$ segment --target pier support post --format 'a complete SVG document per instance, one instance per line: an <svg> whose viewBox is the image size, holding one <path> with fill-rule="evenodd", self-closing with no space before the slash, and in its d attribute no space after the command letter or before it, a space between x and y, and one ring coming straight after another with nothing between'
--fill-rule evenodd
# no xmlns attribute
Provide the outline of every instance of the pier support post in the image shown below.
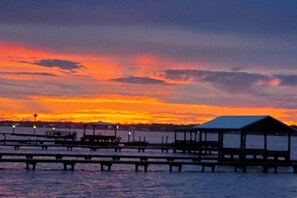
<svg viewBox="0 0 297 198"><path fill-rule="evenodd" d="M27 154L26 157L26 159L33 159L33 155L31 154Z"/></svg>
<svg viewBox="0 0 297 198"><path fill-rule="evenodd" d="M67 146L67 151L72 151L73 150L73 146Z"/></svg>
<svg viewBox="0 0 297 198"><path fill-rule="evenodd" d="M269 172L269 168L273 168L274 169L274 173L277 173L278 172L277 167L278 169L277 165L270 165L272 166L267 165L263 165L263 173L268 173Z"/></svg>
<svg viewBox="0 0 297 198"><path fill-rule="evenodd" d="M119 161L120 160L120 156L116 156L112 157L113 161Z"/></svg>
<svg viewBox="0 0 297 198"><path fill-rule="evenodd" d="M41 146L42 150L47 150L48 148L48 146Z"/></svg>
<svg viewBox="0 0 297 198"><path fill-rule="evenodd" d="M277 166L274 166L274 173L278 173Z"/></svg>
<svg viewBox="0 0 297 198"><path fill-rule="evenodd" d="M60 160L64 157L60 154L59 154L55 155L55 156L57 160Z"/></svg>
<svg viewBox="0 0 297 198"><path fill-rule="evenodd" d="M264 164L263 169L263 173L268 173L268 166L265 166Z"/></svg>
<svg viewBox="0 0 297 198"><path fill-rule="evenodd" d="M35 170L36 166L36 162L34 161L27 161L26 164L26 169L29 170L29 166L31 163L32 167L32 170Z"/></svg>
<svg viewBox="0 0 297 198"><path fill-rule="evenodd" d="M141 165L135 164L135 171L138 172L139 170L139 166ZM147 170L147 166L144 166L145 173Z"/></svg>
<svg viewBox="0 0 297 198"><path fill-rule="evenodd" d="M121 152L121 147L117 146L115 148L115 152L119 152L117 151Z"/></svg>
<svg viewBox="0 0 297 198"><path fill-rule="evenodd" d="M173 166L178 167L178 171L181 172L182 170L182 163L169 163L169 171L172 172L172 167L175 167Z"/></svg>
<svg viewBox="0 0 297 198"><path fill-rule="evenodd" d="M15 150L19 150L20 148L20 146L19 145L15 145L14 148Z"/></svg>
<svg viewBox="0 0 297 198"><path fill-rule="evenodd" d="M94 147L90 147L90 151L95 151L98 150Z"/></svg>
<svg viewBox="0 0 297 198"><path fill-rule="evenodd" d="M68 162L70 163L64 162L64 171L65 169L66 171L69 164L71 168L69 169L73 171L74 171L74 169L75 163L73 162Z"/></svg>
<svg viewBox="0 0 297 198"><path fill-rule="evenodd" d="M139 166L143 166L144 167L144 171L147 172L148 164L149 163L141 162L139 163L135 163L135 171L138 172L139 168Z"/></svg>
<svg viewBox="0 0 297 198"><path fill-rule="evenodd" d="M101 163L101 171L102 171L106 170L104 168L104 166L107 166L108 170L108 171L112 171L111 170L112 163Z"/></svg>
<svg viewBox="0 0 297 198"><path fill-rule="evenodd" d="M215 166L214 164L211 168L211 171L214 172L215 172Z"/></svg>
<svg viewBox="0 0 297 198"><path fill-rule="evenodd" d="M143 161L147 161L148 159L149 158L143 156L139 158L141 159L140 160L143 162Z"/></svg>
<svg viewBox="0 0 297 198"><path fill-rule="evenodd" d="M234 165L234 172L237 172L237 167L238 169L237 165Z"/></svg>

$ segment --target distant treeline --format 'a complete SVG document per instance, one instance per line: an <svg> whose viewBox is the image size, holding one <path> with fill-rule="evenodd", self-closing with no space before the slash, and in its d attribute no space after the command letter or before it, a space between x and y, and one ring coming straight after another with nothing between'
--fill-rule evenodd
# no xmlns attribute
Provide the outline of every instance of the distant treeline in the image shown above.
<svg viewBox="0 0 297 198"><path fill-rule="evenodd" d="M134 131L132 130L139 131L159 131L163 132L170 131L185 129L190 129L197 124L184 125L168 124L160 124L156 123L146 124L140 123L138 124L114 124L118 126L119 126L119 130ZM0 126L9 126L16 125L16 127L31 127L35 125L39 128L50 128L54 127L56 128L75 129L81 129L84 127L84 123L66 122L43 122L39 121L35 123L36 122L26 121L0 121ZM296 130L297 130L297 126L296 125L292 125L290 126ZM88 128L92 128L92 125L88 125Z"/></svg>
<svg viewBox="0 0 297 198"><path fill-rule="evenodd" d="M114 125L119 126L119 130L123 130L130 131L128 130L134 131L132 130L139 131L162 131L160 132L172 131L180 129L190 129L197 124L184 125L168 124L160 124L156 123L146 124L141 123L137 124L116 124ZM54 127L56 128L75 129L81 129L83 128L85 123L65 122L45 122L37 121L36 123L31 121L0 121L0 126L9 126L16 125L16 127L33 127L34 125L39 128L50 128ZM92 124L88 125L88 128L92 128Z"/></svg>

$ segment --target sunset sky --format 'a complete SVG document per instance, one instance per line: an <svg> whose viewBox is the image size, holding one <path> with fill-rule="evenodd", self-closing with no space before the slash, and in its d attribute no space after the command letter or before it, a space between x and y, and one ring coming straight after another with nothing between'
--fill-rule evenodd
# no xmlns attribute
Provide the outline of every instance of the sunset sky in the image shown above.
<svg viewBox="0 0 297 198"><path fill-rule="evenodd" d="M39 121L80 121L84 122L101 121L124 123L164 123L187 124L200 123L220 115L270 115L289 124L297 124L297 1L293 0L146 0L25 0L0 0L0 120L34 120L33 114L37 112Z"/></svg>

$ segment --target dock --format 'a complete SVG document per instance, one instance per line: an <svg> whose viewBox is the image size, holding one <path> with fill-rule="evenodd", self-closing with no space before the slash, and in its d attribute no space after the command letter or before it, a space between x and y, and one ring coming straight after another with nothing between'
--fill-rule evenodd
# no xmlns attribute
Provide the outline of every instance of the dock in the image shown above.
<svg viewBox="0 0 297 198"><path fill-rule="evenodd" d="M76 132L60 131L46 131L45 134L37 134L19 133L0 133L0 135L4 136L6 139L6 136L10 136L27 137L41 138L58 139L71 140L75 140L77 135Z"/></svg>
<svg viewBox="0 0 297 198"><path fill-rule="evenodd" d="M135 167L135 171L138 171L141 166L145 172L148 171L148 167L151 165L163 166L167 166L170 172L176 169L180 172L183 166L193 166L200 167L202 172L208 171L209 172L215 172L216 167L223 166L234 167L234 171L238 171L238 169L242 169L243 172L246 172L248 167L262 167L263 172L266 173L272 168L276 174L278 172L278 168L283 167L290 167L293 173L297 173L297 161L290 161L282 162L273 160L269 160L265 162L257 160L250 160L243 164L238 161L220 162L214 157L205 156L201 157L193 156L156 156L150 155L146 156L140 155L137 156L133 155L103 155L81 154L64 154L58 153L54 154L38 153L16 153L0 152L0 163L24 163L26 170L36 170L37 164L43 163L48 164L62 164L64 170L75 170L75 164L97 164L100 168L101 171L106 170L111 171L112 166L122 164L127 165L131 165Z"/></svg>
<svg viewBox="0 0 297 198"><path fill-rule="evenodd" d="M62 140L58 139L54 140L46 139L48 140L34 139L11 139L9 140L0 140L0 147L11 147L15 149L15 150L19 150L21 147L25 147L40 148L43 150L47 150L50 148L65 148L68 150L72 150L75 148L81 148L88 149L91 151L106 149L110 149L116 152L120 152L123 150L136 150L139 152L145 152L145 150L159 150L163 152L168 152L174 149L173 144L165 144L151 143L146 145L138 144L140 145L134 144L130 144L114 142L105 141L101 142L86 141Z"/></svg>
<svg viewBox="0 0 297 198"><path fill-rule="evenodd" d="M295 130L275 119L269 116L244 116L240 117L228 116L223 116L204 124L200 125L195 128L175 131L173 143L164 143L163 138L161 144L152 144L145 141L120 142L115 129L115 135L108 136L94 133L96 125L93 125L93 135L87 134L85 129L83 136L80 140L53 139L49 138L44 140L37 136L29 136L37 139L6 139L0 140L0 147L10 147L14 148L15 152L5 152L0 150L0 163L23 163L28 170L35 170L38 164L62 164L65 170L75 170L75 164L97 164L101 170L111 170L113 166L120 165L134 166L137 172L141 168L145 171L149 171L149 166L167 166L170 171L182 171L184 166L200 167L201 172L207 171L214 172L220 167L230 167L235 171L247 172L250 167L260 167L265 174L273 170L276 174L284 166L288 172L297 173L297 160L292 158L291 152L292 148L291 143L291 136L295 134ZM262 136L263 144L257 148L250 148L247 144L247 136L252 135ZM284 141L284 145L282 149L278 150L274 147L268 146L269 142L268 136L281 136ZM225 143L227 133L232 133L232 135L237 135L240 141L239 147L228 147ZM112 154L107 155L99 154L102 151L94 152L105 149L113 150ZM51 152L48 148L66 148L67 151ZM33 150L18 152L23 147L35 148ZM137 152L126 152L120 153L123 149L139 151ZM80 154L85 149L89 150L87 154ZM147 150L154 150L154 152L143 153ZM36 148L40 148L45 151L37 151ZM162 151L156 155L156 150ZM81 151L76 153L73 149ZM211 132L212 138L208 137ZM179 133L183 134L178 136Z"/></svg>

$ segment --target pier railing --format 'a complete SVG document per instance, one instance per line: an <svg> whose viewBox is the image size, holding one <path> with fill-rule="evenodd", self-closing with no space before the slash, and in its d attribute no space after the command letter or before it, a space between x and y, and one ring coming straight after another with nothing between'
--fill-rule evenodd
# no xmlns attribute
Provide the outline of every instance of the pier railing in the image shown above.
<svg viewBox="0 0 297 198"><path fill-rule="evenodd" d="M268 159L278 160L289 161L290 157L289 155L290 155L289 151L266 150L262 149L246 149L242 150L238 148L223 148L221 154L221 160L225 161L228 160L232 159L232 160L236 159L245 160L270 160Z"/></svg>
<svg viewBox="0 0 297 198"><path fill-rule="evenodd" d="M75 140L77 136L76 132L62 131L46 131L45 134L46 137L49 138L59 138L68 139Z"/></svg>

